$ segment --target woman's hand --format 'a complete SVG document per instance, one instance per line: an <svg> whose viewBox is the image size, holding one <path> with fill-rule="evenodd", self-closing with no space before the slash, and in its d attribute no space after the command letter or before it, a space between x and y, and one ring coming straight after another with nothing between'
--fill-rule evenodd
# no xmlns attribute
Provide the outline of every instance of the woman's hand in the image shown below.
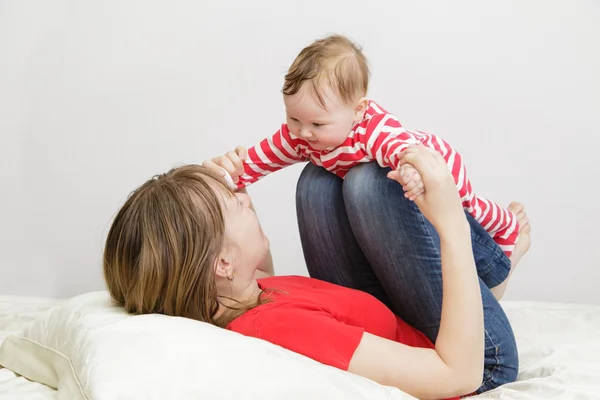
<svg viewBox="0 0 600 400"><path fill-rule="evenodd" d="M230 175L234 183L238 182L240 176L244 174L244 168L243 163L247 158L247 152L245 148L241 146L237 146L234 151L228 151L225 155L212 158L203 162L202 166L213 169L218 170L222 167Z"/></svg>
<svg viewBox="0 0 600 400"><path fill-rule="evenodd" d="M464 212L456 184L443 157L438 153L421 145L412 145L399 155L400 165L410 164L418 171L423 182L424 192L414 199L420 210L441 235L447 228L454 229L457 223L466 222ZM392 171L388 174L389 178L397 180L399 171Z"/></svg>

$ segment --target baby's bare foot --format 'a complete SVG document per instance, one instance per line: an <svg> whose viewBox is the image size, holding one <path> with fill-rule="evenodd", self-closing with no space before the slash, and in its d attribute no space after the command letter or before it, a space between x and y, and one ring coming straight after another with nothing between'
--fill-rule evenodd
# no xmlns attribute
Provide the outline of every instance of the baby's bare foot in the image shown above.
<svg viewBox="0 0 600 400"><path fill-rule="evenodd" d="M511 269L506 280L499 285L490 289L498 301L501 299L506 289L509 280L517 265L521 259L529 249L531 244L531 240L530 236L531 228L528 218L523 205L517 202L513 202L508 206L508 210L512 211L517 217L519 225L519 234L517 242L513 251L510 257L511 265Z"/></svg>
<svg viewBox="0 0 600 400"><path fill-rule="evenodd" d="M517 219L519 224L519 234L517 243L510 258L511 262L511 272L518 263L524 254L529 250L531 243L531 239L530 235L531 229L528 218L523 205L521 203L513 202L509 205L508 209L517 215Z"/></svg>

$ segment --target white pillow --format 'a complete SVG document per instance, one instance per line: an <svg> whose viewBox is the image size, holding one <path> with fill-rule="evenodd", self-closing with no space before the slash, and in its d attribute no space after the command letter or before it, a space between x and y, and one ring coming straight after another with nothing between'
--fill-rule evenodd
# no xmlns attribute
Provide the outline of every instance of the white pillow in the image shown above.
<svg viewBox="0 0 600 400"><path fill-rule="evenodd" d="M77 296L40 317L24 332L7 338L0 348L0 364L30 379L58 389L58 398L73 400L91 399L95 400L208 399L414 399L395 388L383 386L359 376L325 365L262 340L248 337L193 320L159 315L130 316L123 309L112 304L107 292L102 291Z"/></svg>

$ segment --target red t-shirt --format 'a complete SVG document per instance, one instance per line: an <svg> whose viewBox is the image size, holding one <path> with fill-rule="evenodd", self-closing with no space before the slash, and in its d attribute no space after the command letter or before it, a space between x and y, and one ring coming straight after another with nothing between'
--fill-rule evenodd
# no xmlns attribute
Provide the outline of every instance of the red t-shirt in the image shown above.
<svg viewBox="0 0 600 400"><path fill-rule="evenodd" d="M235 332L265 340L328 365L347 370L351 359L365 331L374 335L415 347L434 348L432 342L422 333L399 318L385 305L373 296L367 293L311 278L298 276L278 276L257 280L261 289L274 289L268 292L270 301L247 312L230 323L227 328Z"/></svg>

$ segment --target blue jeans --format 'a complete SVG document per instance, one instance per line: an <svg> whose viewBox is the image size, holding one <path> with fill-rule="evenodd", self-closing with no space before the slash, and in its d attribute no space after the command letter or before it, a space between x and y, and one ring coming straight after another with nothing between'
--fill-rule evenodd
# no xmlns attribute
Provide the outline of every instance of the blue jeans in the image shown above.
<svg viewBox="0 0 600 400"><path fill-rule="evenodd" d="M300 234L304 255L310 276L319 279L368 292L383 302L401 318L422 332L434 342L438 333L441 315L442 283L439 235L414 203L406 199L400 184L385 177L389 169L380 168L376 163L362 164L351 169L344 180L325 170L309 163L302 172L297 185L296 202ZM485 324L485 369L480 393L515 380L518 372L518 360L517 347L511 326L502 308L489 289L504 281L508 276L510 265L508 258L481 225L467 214L471 229L472 245L480 282Z"/></svg>

